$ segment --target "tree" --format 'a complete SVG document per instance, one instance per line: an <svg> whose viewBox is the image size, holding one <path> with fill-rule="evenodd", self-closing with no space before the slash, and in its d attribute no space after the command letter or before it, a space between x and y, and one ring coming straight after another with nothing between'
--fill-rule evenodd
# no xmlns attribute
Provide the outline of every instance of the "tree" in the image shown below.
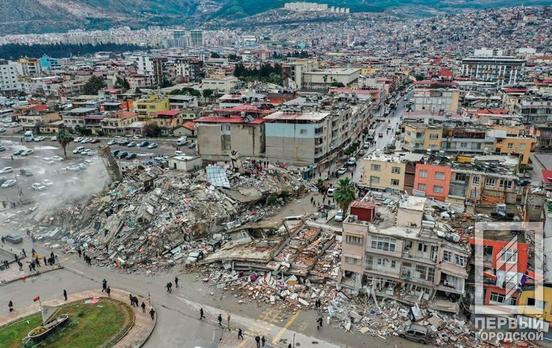
<svg viewBox="0 0 552 348"><path fill-rule="evenodd" d="M147 137L153 138L154 137L159 137L161 134L161 129L157 124L153 123L149 123L144 126L143 131L144 136Z"/></svg>
<svg viewBox="0 0 552 348"><path fill-rule="evenodd" d="M103 78L98 76L92 76L83 87L82 92L83 94L88 95L97 95L99 90L100 90L106 86Z"/></svg>
<svg viewBox="0 0 552 348"><path fill-rule="evenodd" d="M202 93L204 98L208 99L212 97L214 93L215 92L211 89L204 89Z"/></svg>
<svg viewBox="0 0 552 348"><path fill-rule="evenodd" d="M127 79L123 77L124 78L117 76L115 86L124 90L126 90L130 89L129 83Z"/></svg>
<svg viewBox="0 0 552 348"><path fill-rule="evenodd" d="M62 147L64 155L64 158L67 159L67 154L66 149L67 145L73 141L74 139L70 133L64 128L60 128L56 136L56 138L58 142Z"/></svg>
<svg viewBox="0 0 552 348"><path fill-rule="evenodd" d="M220 58L220 55L216 52L211 52L211 58L216 58L214 59L219 58Z"/></svg>
<svg viewBox="0 0 552 348"><path fill-rule="evenodd" d="M341 178L338 182L336 189L334 193L334 199L339 205L345 214L346 213L350 204L355 200L356 196L356 190L354 185L349 178Z"/></svg>

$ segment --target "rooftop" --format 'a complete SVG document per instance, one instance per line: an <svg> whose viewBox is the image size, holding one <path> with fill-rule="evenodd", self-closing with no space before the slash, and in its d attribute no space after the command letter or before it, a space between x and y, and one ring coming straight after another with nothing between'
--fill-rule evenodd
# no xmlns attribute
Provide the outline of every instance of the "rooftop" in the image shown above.
<svg viewBox="0 0 552 348"><path fill-rule="evenodd" d="M268 121L288 120L295 121L320 121L329 116L331 114L328 112L291 112L277 111L263 118Z"/></svg>
<svg viewBox="0 0 552 348"><path fill-rule="evenodd" d="M218 123L251 124L261 124L265 122L265 120L261 118L256 118L249 121L247 118L243 118L240 116L225 117L217 116L207 116L201 117L192 122L199 123Z"/></svg>
<svg viewBox="0 0 552 348"><path fill-rule="evenodd" d="M407 197L400 200L399 203L399 208L404 209L420 211L424 211L427 198L423 197L413 196L407 196Z"/></svg>

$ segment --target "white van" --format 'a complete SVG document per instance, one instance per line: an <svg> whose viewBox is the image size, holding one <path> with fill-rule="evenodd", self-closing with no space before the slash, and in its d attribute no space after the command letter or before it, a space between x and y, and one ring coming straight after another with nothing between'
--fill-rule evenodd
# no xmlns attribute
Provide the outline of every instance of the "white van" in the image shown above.
<svg viewBox="0 0 552 348"><path fill-rule="evenodd" d="M32 142L34 140L33 133L32 131L26 131L24 134L24 140L27 142Z"/></svg>

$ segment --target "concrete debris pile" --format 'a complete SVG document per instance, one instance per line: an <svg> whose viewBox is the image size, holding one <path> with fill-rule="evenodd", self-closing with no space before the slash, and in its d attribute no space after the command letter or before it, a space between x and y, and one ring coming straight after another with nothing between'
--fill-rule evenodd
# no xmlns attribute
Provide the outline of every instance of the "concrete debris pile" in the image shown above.
<svg viewBox="0 0 552 348"><path fill-rule="evenodd" d="M449 347L479 347L480 343L472 325L465 321L458 319L454 316L447 315L440 312L421 309L417 306L409 307L393 300L380 299L378 303L373 301L373 297L365 297L351 298L339 291L327 306L328 320L333 325L338 325L348 331L356 330L364 334L384 339L388 336L398 336L411 324L420 325L427 328L432 346Z"/></svg>
<svg viewBox="0 0 552 348"><path fill-rule="evenodd" d="M210 184L204 171L191 174L181 174L157 167L139 167L126 170L122 181L114 183L102 194L93 197L86 205L62 210L40 222L33 234L40 239L52 238L61 239L66 242L66 250L74 252L79 245L100 266L114 266L130 270L140 269L154 271L182 261L188 253L198 250L202 251L202 256L213 250L213 235L223 231L229 222L240 225L274 214L279 202L274 202L269 206L265 205L267 197L285 187L290 187L289 195L297 193L302 186L300 178L288 173L283 174L281 168L267 169L255 177L228 171L231 189L216 188ZM223 238L219 235L218 243Z"/></svg>
<svg viewBox="0 0 552 348"><path fill-rule="evenodd" d="M231 292L237 298L239 303L252 302L283 306L292 311L301 309L314 308L316 299L321 299L323 303L327 301L334 296L335 288L329 285L317 284L312 283L308 280L294 275L288 276L281 274L274 274L271 272L251 272L247 274L242 271L232 271L228 272L211 269L203 276L203 282L210 282L218 288Z"/></svg>

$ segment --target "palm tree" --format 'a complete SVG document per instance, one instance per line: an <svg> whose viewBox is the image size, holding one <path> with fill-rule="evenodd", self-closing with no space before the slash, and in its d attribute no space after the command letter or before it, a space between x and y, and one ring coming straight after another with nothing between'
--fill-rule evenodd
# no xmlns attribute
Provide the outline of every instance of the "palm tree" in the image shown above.
<svg viewBox="0 0 552 348"><path fill-rule="evenodd" d="M64 158L67 159L67 155L66 150L67 145L73 141L74 139L68 131L64 128L60 128L58 132L56 137L59 144L62 146L64 154Z"/></svg>
<svg viewBox="0 0 552 348"><path fill-rule="evenodd" d="M354 185L352 181L348 178L341 178L338 182L336 189L334 193L334 197L335 201L339 204L340 208L343 210L344 214L346 213L350 204L355 200L356 196L356 190Z"/></svg>

